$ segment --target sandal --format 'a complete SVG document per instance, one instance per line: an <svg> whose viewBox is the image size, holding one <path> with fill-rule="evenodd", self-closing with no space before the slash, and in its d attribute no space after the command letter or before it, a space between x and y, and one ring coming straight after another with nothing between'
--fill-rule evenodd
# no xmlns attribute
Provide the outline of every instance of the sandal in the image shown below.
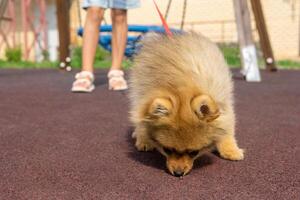
<svg viewBox="0 0 300 200"><path fill-rule="evenodd" d="M75 79L76 79L73 83L71 91L74 92L83 92L87 93L88 92L92 92L95 88L94 83L93 85L94 79L94 74L88 71L81 71L75 75Z"/></svg>
<svg viewBox="0 0 300 200"><path fill-rule="evenodd" d="M120 90L124 90L128 89L127 83L125 79L124 78L124 72L121 70L110 70L107 76L109 80L109 90L113 90L117 91Z"/></svg>

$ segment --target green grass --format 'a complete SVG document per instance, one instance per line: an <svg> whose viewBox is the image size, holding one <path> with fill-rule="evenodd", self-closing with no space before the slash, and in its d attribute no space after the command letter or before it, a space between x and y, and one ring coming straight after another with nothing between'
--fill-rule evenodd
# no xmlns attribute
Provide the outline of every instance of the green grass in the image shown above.
<svg viewBox="0 0 300 200"><path fill-rule="evenodd" d="M94 67L97 68L109 68L111 65L111 58L110 53L102 48L97 48L95 58ZM75 47L72 51L72 59L71 64L72 68L80 68L82 64L82 48L80 47ZM125 69L129 68L132 64L132 62L128 60L124 60L122 64L122 65Z"/></svg>
<svg viewBox="0 0 300 200"><path fill-rule="evenodd" d="M277 64L278 68L283 69L300 69L300 61L286 60L281 60L277 61Z"/></svg>
<svg viewBox="0 0 300 200"><path fill-rule="evenodd" d="M98 69L106 69L110 67L111 65L111 61L110 59L107 59L103 60L95 60L94 65L95 68ZM122 67L125 69L127 69L131 67L132 65L132 61L125 59L122 63ZM76 69L80 69L81 68L81 64L76 65L72 65L71 63L72 68Z"/></svg>
<svg viewBox="0 0 300 200"><path fill-rule="evenodd" d="M24 69L28 68L32 69L51 68L58 68L59 66L59 62L57 61L53 62L49 61L36 62L26 61L13 61L1 60L0 58L0 68L7 68ZM96 52L95 59L94 67L97 68L109 68L111 65L111 60L110 53L101 48L98 48ZM71 59L71 65L73 69L80 69L81 67L82 59L81 57L82 51L81 47L74 47L71 53L72 54ZM129 68L132 64L133 63L129 60L124 60L122 64L122 65L125 69Z"/></svg>
<svg viewBox="0 0 300 200"><path fill-rule="evenodd" d="M0 60L0 68L17 68L21 69L28 68L58 68L59 62L55 62L45 61L39 62L21 61L17 62L11 61L11 62ZM225 59L229 65L229 66L233 68L237 68L241 66L241 62L239 53L239 49L237 44L219 44L219 46L224 55ZM111 60L110 53L101 48L98 48L96 53L94 67L102 69L111 67ZM72 68L76 69L80 69L82 60L81 56L82 52L81 47L75 47L72 51L72 59L71 64ZM277 60L277 67L280 69L300 69L300 61L286 60ZM126 70L132 66L132 61L128 60L124 60L122 65ZM260 57L258 61L260 67L264 69L264 61Z"/></svg>
<svg viewBox="0 0 300 200"><path fill-rule="evenodd" d="M16 69L50 69L59 68L59 63L58 61L54 62L48 61L36 62L26 61L14 62L10 62L2 60L0 60L0 69L3 68L9 69L7 68ZM105 69L110 67L111 65L111 60L107 59L108 60L102 60L98 61L96 60L94 65L96 69ZM126 69L130 68L131 64L132 66L132 61L128 60L124 60L122 63L123 68ZM74 69L80 69L80 66L82 65L76 65L71 67Z"/></svg>
<svg viewBox="0 0 300 200"><path fill-rule="evenodd" d="M235 68L240 67L241 65L240 57L239 52L239 48L234 45L228 45L220 44L219 46L224 55L225 59L230 67Z"/></svg>
<svg viewBox="0 0 300 200"><path fill-rule="evenodd" d="M31 68L29 69L42 68L57 68L58 65L59 67L59 63L57 62L46 61L38 62L24 61L20 61L16 62L12 61L9 62L9 61L0 60L0 68L9 68L22 69Z"/></svg>
<svg viewBox="0 0 300 200"><path fill-rule="evenodd" d="M7 68L16 69L50 69L59 68L59 63L58 61L54 62L48 61L36 62L26 61L14 62L10 62L2 60L0 60L0 69L3 68L9 69ZM108 60L99 60L101 61L96 60L94 65L96 69L105 69L110 67L111 65L111 60L107 59ZM132 66L132 61L128 60L124 60L122 63L123 68L126 69L130 68L131 64ZM80 69L80 66L82 65L76 65L71 67L74 69Z"/></svg>
<svg viewBox="0 0 300 200"><path fill-rule="evenodd" d="M237 45L233 44L226 45L222 44L219 45L219 46L224 55L225 59L230 67L235 68L235 67L239 67L241 66L241 62L239 53L239 49ZM277 60L276 62L276 66L280 69L300 69L300 61L288 60ZM263 60L263 58L258 58L258 66L259 64L260 68L264 68L265 64Z"/></svg>

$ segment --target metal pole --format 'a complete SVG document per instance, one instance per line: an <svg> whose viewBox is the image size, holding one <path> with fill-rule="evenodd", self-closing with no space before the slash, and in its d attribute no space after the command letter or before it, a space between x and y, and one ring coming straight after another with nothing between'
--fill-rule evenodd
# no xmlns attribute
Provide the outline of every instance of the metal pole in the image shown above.
<svg viewBox="0 0 300 200"><path fill-rule="evenodd" d="M277 69L275 65L275 61L272 49L270 42L264 17L262 8L261 1L259 0L251 0L252 10L253 8L253 13L255 18L256 24L258 31L260 39L260 42L264 57L266 65L266 68L270 71L276 71Z"/></svg>
<svg viewBox="0 0 300 200"><path fill-rule="evenodd" d="M56 0L57 12L57 21L59 36L59 55L60 61L61 63L65 63L66 59L69 55L70 34L69 23L70 18L69 15L69 0Z"/></svg>
<svg viewBox="0 0 300 200"><path fill-rule="evenodd" d="M234 0L234 6L237 29L239 42L241 59L243 68L242 73L245 77L247 81L257 82L261 80L261 79L258 67L257 56L256 49L253 41L251 27L250 15L247 3L247 0Z"/></svg>
<svg viewBox="0 0 300 200"><path fill-rule="evenodd" d="M185 21L186 10L187 4L187 0L184 0L183 9L182 15L182 19L180 29L183 30Z"/></svg>
<svg viewBox="0 0 300 200"><path fill-rule="evenodd" d="M26 60L27 60L29 56L28 47L28 39L27 34L28 30L27 17L28 19L27 6L27 1L29 0L25 0L21 1L22 3L22 21L23 31L24 37L23 35L24 41L24 55Z"/></svg>
<svg viewBox="0 0 300 200"><path fill-rule="evenodd" d="M299 3L299 9L298 13L299 17L298 18L298 56L300 56L300 1Z"/></svg>
<svg viewBox="0 0 300 200"><path fill-rule="evenodd" d="M172 1L173 0L169 0L168 3L165 13L165 16L164 17L166 21L169 13L169 12Z"/></svg>

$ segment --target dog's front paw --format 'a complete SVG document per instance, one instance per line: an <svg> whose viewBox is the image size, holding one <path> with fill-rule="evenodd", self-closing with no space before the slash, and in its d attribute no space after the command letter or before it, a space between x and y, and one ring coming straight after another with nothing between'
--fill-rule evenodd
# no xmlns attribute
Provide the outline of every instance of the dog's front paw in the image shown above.
<svg viewBox="0 0 300 200"><path fill-rule="evenodd" d="M151 143L141 142L137 140L135 144L136 147L138 151L152 151L154 149L153 145L149 144Z"/></svg>
<svg viewBox="0 0 300 200"><path fill-rule="evenodd" d="M221 149L223 150L219 152L221 157L225 158L226 159L236 161L245 159L244 158L244 150L239 148L235 148L231 149Z"/></svg>

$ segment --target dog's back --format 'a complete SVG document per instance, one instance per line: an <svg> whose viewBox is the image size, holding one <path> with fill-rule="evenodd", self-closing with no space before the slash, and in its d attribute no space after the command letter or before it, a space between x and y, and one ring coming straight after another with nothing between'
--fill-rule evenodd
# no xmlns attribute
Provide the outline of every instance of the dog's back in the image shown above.
<svg viewBox="0 0 300 200"><path fill-rule="evenodd" d="M222 158L233 160L242 160L244 157L243 150L238 147L235 137L235 117L233 105L233 97L232 92L233 86L230 72L218 47L204 37L195 33L186 33L181 35L175 35L171 37L163 36L154 36L145 40L140 54L136 57L134 65L131 72L130 80L131 120L135 128L132 136L136 139L135 145L139 151L147 151L155 148L167 158L167 167L172 174L181 176L187 173L191 170L194 160L198 157L207 149L216 148Z"/></svg>
<svg viewBox="0 0 300 200"><path fill-rule="evenodd" d="M143 103L144 98L153 91L164 89L169 91L180 92L175 90L187 88L198 87L202 92L211 96L219 106L220 110L226 110L226 107L232 105L232 84L230 72L221 52L216 45L203 36L195 33L187 33L182 35L175 35L171 37L156 35L148 39L143 43L143 47L140 54L135 59L135 63L131 72L130 83L131 88L130 93L132 112L136 109L135 107Z"/></svg>

